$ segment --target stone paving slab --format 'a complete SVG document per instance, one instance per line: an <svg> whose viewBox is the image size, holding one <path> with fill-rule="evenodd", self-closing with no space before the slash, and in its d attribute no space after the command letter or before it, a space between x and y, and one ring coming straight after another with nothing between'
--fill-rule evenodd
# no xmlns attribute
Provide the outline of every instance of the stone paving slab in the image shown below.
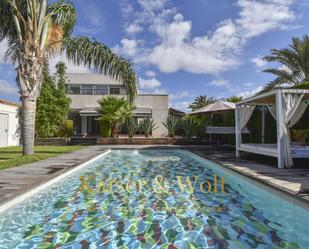
<svg viewBox="0 0 309 249"><path fill-rule="evenodd" d="M68 153L62 154L56 157L43 160L29 164L21 166L0 170L0 205L1 205L48 181L89 160L102 153L107 149L100 146L92 146L90 147L86 147L80 150Z"/></svg>

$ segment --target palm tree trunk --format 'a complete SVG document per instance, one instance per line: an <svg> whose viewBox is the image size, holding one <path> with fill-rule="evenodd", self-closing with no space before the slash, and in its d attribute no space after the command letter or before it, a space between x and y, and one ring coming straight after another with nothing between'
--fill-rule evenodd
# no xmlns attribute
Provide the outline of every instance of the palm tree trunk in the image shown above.
<svg viewBox="0 0 309 249"><path fill-rule="evenodd" d="M29 98L23 98L22 101L22 134L23 150L23 154L25 155L29 155L34 153L34 145L35 125L36 104L36 100Z"/></svg>
<svg viewBox="0 0 309 249"><path fill-rule="evenodd" d="M35 125L36 103L37 99L40 95L41 87L43 79L43 73L42 73L44 62L44 57L39 53L37 48L26 43L24 48L20 54L19 61L19 65L17 69L17 78L19 82L21 98L22 98L22 135L23 151L23 155L29 155L34 153L34 145Z"/></svg>

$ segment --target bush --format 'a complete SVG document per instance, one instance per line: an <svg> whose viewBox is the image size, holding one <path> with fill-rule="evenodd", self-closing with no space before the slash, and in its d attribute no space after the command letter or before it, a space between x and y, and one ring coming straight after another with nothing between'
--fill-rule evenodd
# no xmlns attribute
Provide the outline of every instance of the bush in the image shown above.
<svg viewBox="0 0 309 249"><path fill-rule="evenodd" d="M132 138L134 134L138 131L139 127L138 123L136 119L132 117L129 118L125 121L124 126L128 133L129 138Z"/></svg>
<svg viewBox="0 0 309 249"><path fill-rule="evenodd" d="M144 132L145 137L149 137L147 136L151 135L152 131L157 128L155 123L152 118L148 117L144 119L143 119L142 123L140 125L141 130Z"/></svg>
<svg viewBox="0 0 309 249"><path fill-rule="evenodd" d="M200 121L196 118L192 116L187 116L183 117L180 123L181 126L185 134L185 136L187 139L191 139L193 135L196 135L200 125Z"/></svg>
<svg viewBox="0 0 309 249"><path fill-rule="evenodd" d="M309 129L297 130L299 129L293 129L295 130L291 130L291 137L292 141L299 142L304 145L304 144L308 144L309 142Z"/></svg>
<svg viewBox="0 0 309 249"><path fill-rule="evenodd" d="M73 134L73 120L67 120L61 125L60 126L58 132L56 134L57 137L71 137Z"/></svg>
<svg viewBox="0 0 309 249"><path fill-rule="evenodd" d="M163 125L167 128L169 137L173 138L176 132L177 126L178 128L179 121L180 120L176 117L172 115L169 115L166 120L167 121L163 122Z"/></svg>
<svg viewBox="0 0 309 249"><path fill-rule="evenodd" d="M104 138L110 137L111 135L111 126L109 122L105 121L100 120L102 121L100 121L100 126L101 136Z"/></svg>

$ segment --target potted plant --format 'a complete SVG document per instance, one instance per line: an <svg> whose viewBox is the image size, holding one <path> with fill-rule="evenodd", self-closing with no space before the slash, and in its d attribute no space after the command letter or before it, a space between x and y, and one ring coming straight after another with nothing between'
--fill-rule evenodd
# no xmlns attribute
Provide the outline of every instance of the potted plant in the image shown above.
<svg viewBox="0 0 309 249"><path fill-rule="evenodd" d="M156 123L154 122L152 118L148 117L146 118L144 118L141 124L141 130L143 131L146 138L149 137L149 136L153 130L154 130L158 127L156 127Z"/></svg>
<svg viewBox="0 0 309 249"><path fill-rule="evenodd" d="M196 119L192 116L187 116L183 117L180 123L181 127L183 130L187 139L191 139L194 132L197 128L199 124Z"/></svg>
<svg viewBox="0 0 309 249"><path fill-rule="evenodd" d="M179 123L179 119L173 115L169 115L165 121L164 120L163 125L167 128L169 137L172 138L175 136L175 132L177 128Z"/></svg>
<svg viewBox="0 0 309 249"><path fill-rule="evenodd" d="M130 117L125 121L124 125L128 133L129 138L132 138L133 136L137 131L139 127L138 123L136 119L132 117Z"/></svg>

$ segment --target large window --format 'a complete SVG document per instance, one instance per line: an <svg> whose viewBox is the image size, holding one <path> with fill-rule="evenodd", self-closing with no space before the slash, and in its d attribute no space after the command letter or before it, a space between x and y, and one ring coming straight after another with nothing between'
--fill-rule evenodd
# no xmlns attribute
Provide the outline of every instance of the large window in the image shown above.
<svg viewBox="0 0 309 249"><path fill-rule="evenodd" d="M95 85L95 93L93 94L100 95L108 95L108 86L104 85Z"/></svg>
<svg viewBox="0 0 309 249"><path fill-rule="evenodd" d="M94 91L94 85L90 84L85 84L81 85L81 94L86 95L92 95Z"/></svg>
<svg viewBox="0 0 309 249"><path fill-rule="evenodd" d="M110 94L113 95L119 95L120 93L120 87L110 87Z"/></svg>
<svg viewBox="0 0 309 249"><path fill-rule="evenodd" d="M126 89L124 86L114 86L99 84L68 84L67 87L67 94L72 94L91 95L125 95L127 94Z"/></svg>
<svg viewBox="0 0 309 249"><path fill-rule="evenodd" d="M67 86L67 93L70 94L80 94L80 85L76 84L70 84L68 85Z"/></svg>

